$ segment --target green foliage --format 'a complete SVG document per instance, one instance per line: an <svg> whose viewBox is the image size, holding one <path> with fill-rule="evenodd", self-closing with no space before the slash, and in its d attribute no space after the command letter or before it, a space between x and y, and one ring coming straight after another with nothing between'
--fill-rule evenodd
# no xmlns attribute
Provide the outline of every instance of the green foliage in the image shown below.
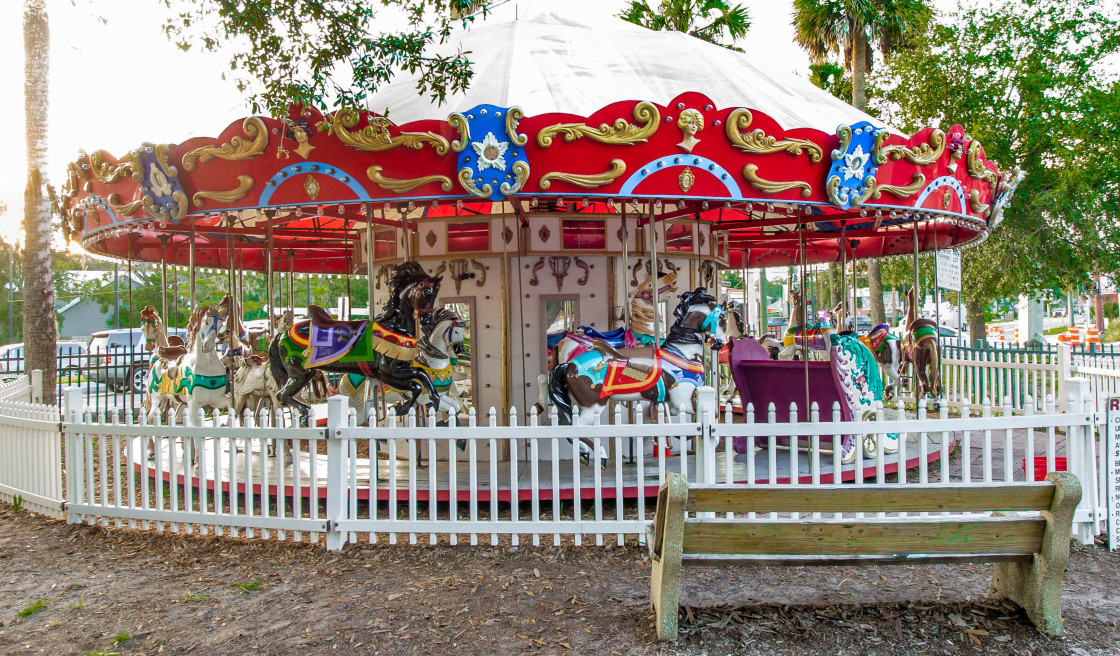
<svg viewBox="0 0 1120 656"><path fill-rule="evenodd" d="M467 15L475 3L470 0L382 0L376 4L363 0L321 0L298 2L268 0L162 0L170 14L163 28L166 36L184 50L195 47L214 52L236 43L229 63L239 90L248 94L254 112L267 111L277 117L285 114L290 103L327 108L329 99L335 107L364 108L368 95L390 80L397 71L418 72L417 91L442 104L447 94L466 90L473 74L466 51L451 55L433 54L428 46L446 42L454 26L474 20ZM380 10L404 16L407 26L400 31L382 31L386 21L378 22Z"/></svg>
<svg viewBox="0 0 1120 656"><path fill-rule="evenodd" d="M21 618L27 618L45 609L49 604L49 602L43 599L37 599L16 614Z"/></svg>
<svg viewBox="0 0 1120 656"><path fill-rule="evenodd" d="M657 31L677 31L686 33L702 40L734 50L742 51L732 43L747 34L751 24L749 13L742 5L731 5L723 0L662 0L655 10L646 0L632 0L618 16L624 20Z"/></svg>
<svg viewBox="0 0 1120 656"><path fill-rule="evenodd" d="M131 637L129 633L121 631L110 639L115 645L119 645L124 642L128 641Z"/></svg>
<svg viewBox="0 0 1120 656"><path fill-rule="evenodd" d="M81 610L84 606L84 597L82 597L75 603L70 605L68 609L75 610Z"/></svg>
<svg viewBox="0 0 1120 656"><path fill-rule="evenodd" d="M887 121L908 132L932 124L948 131L955 121L984 145L985 155L1006 170L1018 164L1027 173L1005 215L1002 226L981 247L963 251L964 300L980 303L1052 287L1063 289L1087 282L1087 271L1115 271L1120 265L1120 225L1113 219L1120 208L1120 85L1103 64L1119 50L1120 26L1099 0L1071 4L1054 0L1004 1L949 13L912 47L889 56L886 69L873 83L872 94Z"/></svg>
<svg viewBox="0 0 1120 656"><path fill-rule="evenodd" d="M845 76L844 68L837 64L827 61L811 64L809 80L816 86L843 100L848 101L852 98L852 83L850 77Z"/></svg>
<svg viewBox="0 0 1120 656"><path fill-rule="evenodd" d="M869 71L874 60L873 47L877 44L883 53L914 44L915 37L924 31L932 16L932 10L927 0L793 0L793 21L796 42L804 48L814 62L826 62L831 55L842 54L845 70L853 70L853 57L857 34L866 37L866 47L860 54Z"/></svg>
<svg viewBox="0 0 1120 656"><path fill-rule="evenodd" d="M13 513L18 514L22 511L23 499L21 495L18 495L13 498L12 503L12 507Z"/></svg>
<svg viewBox="0 0 1120 656"><path fill-rule="evenodd" d="M191 593L184 598L183 603L199 603L207 599L208 599L208 594L204 593L195 594Z"/></svg>
<svg viewBox="0 0 1120 656"><path fill-rule="evenodd" d="M250 581L233 584L231 587L239 590L243 594L253 591L258 591L264 588L259 579L254 579Z"/></svg>
<svg viewBox="0 0 1120 656"><path fill-rule="evenodd" d="M1102 304L1102 312L1104 317L1112 319L1118 318L1120 315L1120 305L1115 301L1107 301Z"/></svg>

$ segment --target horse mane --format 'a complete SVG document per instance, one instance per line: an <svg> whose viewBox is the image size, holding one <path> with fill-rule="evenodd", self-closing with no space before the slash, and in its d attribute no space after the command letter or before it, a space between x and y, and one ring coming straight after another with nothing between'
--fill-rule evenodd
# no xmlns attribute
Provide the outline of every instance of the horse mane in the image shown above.
<svg viewBox="0 0 1120 656"><path fill-rule="evenodd" d="M717 299L706 291L705 287L697 287L694 291L682 293L679 304L674 310L674 316L679 323L685 318L688 308L694 305L704 303L718 303Z"/></svg>
<svg viewBox="0 0 1120 656"><path fill-rule="evenodd" d="M187 346L191 347L201 328L203 318L211 311L210 305L203 305L194 309L191 314L186 328L187 334Z"/></svg>
<svg viewBox="0 0 1120 656"><path fill-rule="evenodd" d="M446 320L457 321L460 319L459 315L453 310L446 306L442 306L435 310L432 319L432 327Z"/></svg>
<svg viewBox="0 0 1120 656"><path fill-rule="evenodd" d="M160 318L158 313L153 306L147 305L141 310L140 315L140 319L146 321L159 320Z"/></svg>

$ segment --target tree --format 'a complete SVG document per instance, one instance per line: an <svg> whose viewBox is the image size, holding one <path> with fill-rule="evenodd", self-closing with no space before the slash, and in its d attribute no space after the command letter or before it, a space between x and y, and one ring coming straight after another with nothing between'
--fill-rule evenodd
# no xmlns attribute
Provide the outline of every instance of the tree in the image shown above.
<svg viewBox="0 0 1120 656"><path fill-rule="evenodd" d="M1089 273L1115 271L1120 265L1120 227L1114 219L1120 211L1120 85L1105 63L1120 50L1120 24L1100 0L1069 4L1057 0L1009 0L993 6L959 10L947 16L911 49L892 54L872 93L893 124L909 131L920 125L961 123L968 135L982 142L986 156L1006 169L1019 164L1026 173L998 230L979 248L965 250L962 257L964 294L972 339L984 338L983 306L993 299L1052 288L1065 289L1090 282Z"/></svg>
<svg viewBox="0 0 1120 656"><path fill-rule="evenodd" d="M734 41L745 36L751 26L748 10L741 5L732 6L722 0L662 0L655 11L646 0L632 0L620 15L623 20L657 31L665 30L683 32L702 40L735 50L741 50L733 45Z"/></svg>
<svg viewBox="0 0 1120 656"><path fill-rule="evenodd" d="M927 29L933 14L929 0L794 0L793 20L796 40L816 63L822 63L831 55L842 53L845 69L851 71L852 104L858 109L866 111L868 107L866 93L867 75L874 63L873 45L877 44L884 55L911 43ZM885 317L879 260L871 260L868 264L868 280L870 296L870 310L873 323L884 323Z"/></svg>
<svg viewBox="0 0 1120 656"><path fill-rule="evenodd" d="M236 42L230 62L239 90L248 93L253 112L266 111L277 117L285 114L291 104L312 105L326 109L330 99L336 107L364 108L368 94L390 80L396 71L420 72L416 90L442 104L447 94L466 90L473 73L466 51L449 56L424 52L431 44L445 42L455 24L473 21L470 11L478 3L471 0L383 0L376 4L365 0L321 0L296 2L269 0L162 0L172 14L164 25L165 34L184 50L196 47L212 52ZM376 34L377 4L387 9L399 9L407 19L407 29Z"/></svg>
<svg viewBox="0 0 1120 656"><path fill-rule="evenodd" d="M46 177L43 170L47 162L47 139L49 60L49 24L44 0L26 0L24 8L25 86L26 141L27 149L27 178L24 200L24 222L25 244L23 252L23 319L27 370L40 369L43 373L43 403L55 403L55 390L58 329L55 317L51 243L52 233L52 215L45 187Z"/></svg>

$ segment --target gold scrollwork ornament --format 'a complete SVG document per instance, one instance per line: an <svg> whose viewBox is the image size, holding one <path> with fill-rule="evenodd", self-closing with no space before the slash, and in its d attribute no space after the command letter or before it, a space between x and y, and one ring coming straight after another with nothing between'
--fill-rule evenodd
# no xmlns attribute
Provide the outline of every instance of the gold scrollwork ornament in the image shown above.
<svg viewBox="0 0 1120 656"><path fill-rule="evenodd" d="M457 178L463 188L476 197L487 198L492 194L493 188L488 184L482 184L479 186L474 179L472 171L469 167L463 167L458 173Z"/></svg>
<svg viewBox="0 0 1120 656"><path fill-rule="evenodd" d="M398 193L408 192L428 184L439 182L443 191L451 191L453 184L449 177L441 175L430 175L408 179L397 179L385 177L382 173L382 166L374 165L367 168L367 175L371 181L386 190Z"/></svg>
<svg viewBox="0 0 1120 656"><path fill-rule="evenodd" d="M350 131L359 122L359 111L344 109L335 113L331 124L333 132L345 144L361 151L382 152L402 146L417 150L426 145L431 145L437 155L446 155L450 146L445 138L432 132L402 132L397 135L391 135L384 124L373 123L358 131Z"/></svg>
<svg viewBox="0 0 1120 656"><path fill-rule="evenodd" d="M821 161L823 157L823 150L816 144L808 140L796 139L788 139L778 140L774 136L766 135L762 129L758 128L750 132L746 132L753 120L753 114L744 107L733 111L728 117L725 128L726 134L733 147L746 152L761 154L767 154L783 152L798 156L807 152L811 162L816 163Z"/></svg>
<svg viewBox="0 0 1120 656"><path fill-rule="evenodd" d="M226 204L240 200L245 197L254 186L254 179L247 175L238 175L239 186L231 191L218 191L202 190L195 193L192 198L195 206L201 208L204 204L204 199L208 198Z"/></svg>
<svg viewBox="0 0 1120 656"><path fill-rule="evenodd" d="M580 174L557 172L549 172L540 177L539 188L545 190L550 188L552 179L569 183L582 188L595 188L611 183L626 172L626 163L620 159L613 159L610 164L610 168L607 172L598 174Z"/></svg>
<svg viewBox="0 0 1120 656"><path fill-rule="evenodd" d="M905 185L876 185L872 195L873 199L878 200L884 192L889 193L899 198L907 198L917 193L923 189L927 180L924 175L920 173L914 173L911 184Z"/></svg>
<svg viewBox="0 0 1120 656"><path fill-rule="evenodd" d="M973 140L970 144L967 152L966 167L969 174L973 179L985 181L992 185L996 184L998 177L996 173L984 166L984 161L981 156L982 146L978 140Z"/></svg>
<svg viewBox="0 0 1120 656"><path fill-rule="evenodd" d="M547 148L551 146L555 137L559 135L568 143L584 137L603 143L613 145L632 145L646 142L658 129L660 122L660 114L656 107L648 102L639 102L633 109L634 124L622 118L616 119L612 125L602 124L597 128L581 123L558 124L541 129L538 134L537 142L540 147Z"/></svg>
<svg viewBox="0 0 1120 656"><path fill-rule="evenodd" d="M927 166L932 164L940 158L946 148L946 135L942 130L934 129L929 135L928 143L922 143L912 147L904 145L893 145L880 148L877 142L875 150L875 163L880 164L885 163L888 156L893 160L903 159L917 166ZM885 130L882 134L885 138Z"/></svg>
<svg viewBox="0 0 1120 656"><path fill-rule="evenodd" d="M800 189L800 195L804 198L808 198L812 193L812 186L803 181L792 181L786 182L765 180L757 175L757 165L753 164L746 164L742 172L743 176L750 184L754 188L764 193L773 194L779 193L793 189Z"/></svg>
<svg viewBox="0 0 1120 656"><path fill-rule="evenodd" d="M182 164L185 170L193 171L197 163L205 164L216 157L227 161L239 161L251 159L263 153L268 143L268 130L263 120L257 117L249 117L242 122L242 129L248 139L241 136L234 136L229 143L222 144L218 146L205 146L194 149L186 153L182 159Z"/></svg>

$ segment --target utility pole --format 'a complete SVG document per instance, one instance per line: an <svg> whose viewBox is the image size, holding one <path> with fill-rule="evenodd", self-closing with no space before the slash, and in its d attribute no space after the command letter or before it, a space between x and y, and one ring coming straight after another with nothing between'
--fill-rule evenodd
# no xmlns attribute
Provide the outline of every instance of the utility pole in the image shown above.
<svg viewBox="0 0 1120 656"><path fill-rule="evenodd" d="M8 342L14 342L14 244L9 247L8 292Z"/></svg>
<svg viewBox="0 0 1120 656"><path fill-rule="evenodd" d="M114 302L114 329L120 329L120 300L119 277L118 265L115 261L113 267Z"/></svg>

